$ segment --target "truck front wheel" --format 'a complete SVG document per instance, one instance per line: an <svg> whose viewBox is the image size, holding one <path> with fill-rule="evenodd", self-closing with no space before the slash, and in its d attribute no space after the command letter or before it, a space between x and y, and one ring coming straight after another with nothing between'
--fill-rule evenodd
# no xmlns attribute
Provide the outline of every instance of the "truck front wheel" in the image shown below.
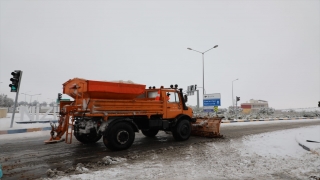
<svg viewBox="0 0 320 180"><path fill-rule="evenodd" d="M133 129L131 125L129 123L123 122L119 122L112 126L107 128L107 134L103 136L103 141L106 147L111 150L115 151L120 150L124 150L129 148L133 143L135 138L135 134Z"/></svg>
<svg viewBox="0 0 320 180"><path fill-rule="evenodd" d="M174 126L172 130L172 134L175 140L180 141L188 140L191 134L191 125L189 121L185 119L180 121L175 125L177 126Z"/></svg>

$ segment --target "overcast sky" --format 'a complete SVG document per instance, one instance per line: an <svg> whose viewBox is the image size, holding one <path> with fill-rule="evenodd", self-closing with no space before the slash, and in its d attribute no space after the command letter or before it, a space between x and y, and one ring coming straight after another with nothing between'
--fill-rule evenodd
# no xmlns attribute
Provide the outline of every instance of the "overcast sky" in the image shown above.
<svg viewBox="0 0 320 180"><path fill-rule="evenodd" d="M23 70L23 75L20 93L41 94L32 98L48 102L57 97L57 93L62 92L62 83L75 77L96 80L128 80L149 86L156 86L176 84L185 89L189 85L196 84L202 88L202 54L188 49L188 47L203 52L216 45L220 46L207 52L204 55L205 93L221 93L222 108L232 105L232 81L239 78L234 84L234 96L241 96L240 104L254 98L268 101L270 107L278 109L310 107L316 107L320 97L320 0L280 0L276 1L264 0L249 1L241 0L233 1L229 0L221 1L216 0L206 1L52 1L45 0L31 1L0 0L0 83L0 92L14 98L15 93L10 93L10 73L14 70ZM188 103L196 106L196 96L191 96ZM24 100L25 96L21 94L19 101ZM200 95L202 103L202 89L200 89ZM31 97L27 96L27 102Z"/></svg>

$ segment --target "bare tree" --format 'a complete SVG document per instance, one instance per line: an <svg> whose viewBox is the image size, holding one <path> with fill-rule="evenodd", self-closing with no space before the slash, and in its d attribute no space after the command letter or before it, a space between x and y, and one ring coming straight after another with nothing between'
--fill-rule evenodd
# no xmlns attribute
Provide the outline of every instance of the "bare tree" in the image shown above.
<svg viewBox="0 0 320 180"><path fill-rule="evenodd" d="M1 94L0 97L0 106L5 107L11 107L14 103L14 102L12 98L8 98L7 95Z"/></svg>
<svg viewBox="0 0 320 180"><path fill-rule="evenodd" d="M29 104L25 101L21 101L17 104L20 106L22 105L25 106Z"/></svg>
<svg viewBox="0 0 320 180"><path fill-rule="evenodd" d="M54 106L54 102L52 102L48 104L50 105L48 106L53 107Z"/></svg>
<svg viewBox="0 0 320 180"><path fill-rule="evenodd" d="M39 102L36 100L35 100L29 105L34 106L36 106Z"/></svg>
<svg viewBox="0 0 320 180"><path fill-rule="evenodd" d="M43 101L40 105L40 106L45 107L47 106L47 102Z"/></svg>

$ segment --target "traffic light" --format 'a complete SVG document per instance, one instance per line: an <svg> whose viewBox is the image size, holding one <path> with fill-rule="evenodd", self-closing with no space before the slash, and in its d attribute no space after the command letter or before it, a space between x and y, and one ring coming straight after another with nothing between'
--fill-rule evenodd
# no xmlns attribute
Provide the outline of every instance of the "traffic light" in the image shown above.
<svg viewBox="0 0 320 180"><path fill-rule="evenodd" d="M59 103L62 98L62 94L60 93L58 93L58 101Z"/></svg>
<svg viewBox="0 0 320 180"><path fill-rule="evenodd" d="M20 83L21 81L22 73L23 72L19 70L16 70L10 74L14 77L10 78L11 84L9 84L10 89L11 87L11 92L18 92Z"/></svg>
<svg viewBox="0 0 320 180"><path fill-rule="evenodd" d="M320 107L320 101L318 101L318 107Z"/></svg>
<svg viewBox="0 0 320 180"><path fill-rule="evenodd" d="M236 95L236 101L240 101L240 97L237 97Z"/></svg>
<svg viewBox="0 0 320 180"><path fill-rule="evenodd" d="M194 85L191 85L190 87L190 91L193 92L194 90Z"/></svg>

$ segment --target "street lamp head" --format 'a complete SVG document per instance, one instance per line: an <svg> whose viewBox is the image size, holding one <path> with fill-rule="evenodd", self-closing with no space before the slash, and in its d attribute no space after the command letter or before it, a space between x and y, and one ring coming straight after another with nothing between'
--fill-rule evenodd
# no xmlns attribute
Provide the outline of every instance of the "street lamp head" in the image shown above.
<svg viewBox="0 0 320 180"><path fill-rule="evenodd" d="M33 96L40 95L42 94L32 94L34 95L30 95Z"/></svg>
<svg viewBox="0 0 320 180"><path fill-rule="evenodd" d="M217 45L216 45L212 48L217 48L219 46Z"/></svg>
<svg viewBox="0 0 320 180"><path fill-rule="evenodd" d="M187 48L189 50L193 50L191 48Z"/></svg>
<svg viewBox="0 0 320 180"><path fill-rule="evenodd" d="M232 83L235 81L240 80L238 78L234 80L233 79Z"/></svg>

